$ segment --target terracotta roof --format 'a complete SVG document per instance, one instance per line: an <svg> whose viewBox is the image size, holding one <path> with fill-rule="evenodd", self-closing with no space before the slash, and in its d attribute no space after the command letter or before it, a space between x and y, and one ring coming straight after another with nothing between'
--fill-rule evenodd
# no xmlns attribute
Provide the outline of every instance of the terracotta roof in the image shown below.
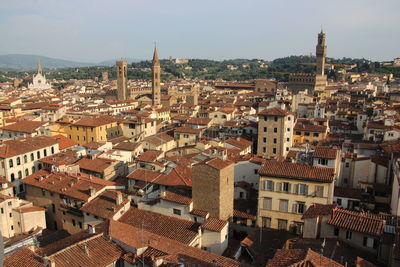
<svg viewBox="0 0 400 267"><path fill-rule="evenodd" d="M331 214L333 209L336 207L336 204L319 204L315 203L310 206L303 215L302 218L303 219L314 218L321 216L326 216Z"/></svg>
<svg viewBox="0 0 400 267"><path fill-rule="evenodd" d="M300 123L296 123L294 127L294 131L303 131L316 132L325 133L328 128L327 126L320 125L306 124Z"/></svg>
<svg viewBox="0 0 400 267"><path fill-rule="evenodd" d="M269 116L285 116L291 114L286 110L285 110L278 108L267 108L269 109L265 109L258 113L258 115Z"/></svg>
<svg viewBox="0 0 400 267"><path fill-rule="evenodd" d="M208 125L212 120L213 119L205 118L196 118L192 117L188 119L186 123L188 124L201 125Z"/></svg>
<svg viewBox="0 0 400 267"><path fill-rule="evenodd" d="M314 158L321 158L332 159L336 159L337 153L338 150L336 149L326 147L318 146L316 148L315 146Z"/></svg>
<svg viewBox="0 0 400 267"><path fill-rule="evenodd" d="M161 199L168 201L186 205L189 205L192 201L191 197L189 197L185 195L180 194L176 192L169 191L165 191L163 195L162 193L160 196L160 200Z"/></svg>
<svg viewBox="0 0 400 267"><path fill-rule="evenodd" d="M109 235L114 239L124 243L131 247L138 249L139 248L150 247L156 249L154 250L155 255L160 255L160 252L167 254L162 257L168 265L163 266L174 266L179 263L185 262L185 265L190 266L210 266L215 263L217 266L226 267L238 266L242 265L238 261L228 258L197 248L189 246L175 240L167 238L164 236L153 233L141 228L115 221L109 221ZM152 256L151 251L146 251L146 256ZM129 231L129 235L125 234Z"/></svg>
<svg viewBox="0 0 400 267"><path fill-rule="evenodd" d="M201 210L197 209L193 209L190 211L190 215L191 214L203 217L205 218L207 216L208 212L206 211Z"/></svg>
<svg viewBox="0 0 400 267"><path fill-rule="evenodd" d="M201 226L201 228L212 231L217 232L221 232L223 229L228 223L227 221L218 219L216 218L208 218Z"/></svg>
<svg viewBox="0 0 400 267"><path fill-rule="evenodd" d="M82 206L81 211L89 213L93 215L98 216L105 219L111 219L118 212L120 212L121 208L125 206L129 201L125 194L122 193L115 190L106 190L95 198L90 201L86 203ZM121 194L121 198L122 202L117 204L118 194Z"/></svg>
<svg viewBox="0 0 400 267"><path fill-rule="evenodd" d="M384 220L377 215L369 213L363 212L354 211L346 210L338 208L335 208L332 213L331 218L327 222L327 224L357 232L359 232L376 236L379 236L383 234Z"/></svg>
<svg viewBox="0 0 400 267"><path fill-rule="evenodd" d="M246 149L247 148L253 144L254 143L250 141L240 137L236 138L231 138L224 141L224 142L233 146L241 149L242 150Z"/></svg>
<svg viewBox="0 0 400 267"><path fill-rule="evenodd" d="M17 132L28 133L34 133L38 131L38 129L48 123L49 122L23 120L25 121L20 121L13 124L8 125L0 128L2 130Z"/></svg>
<svg viewBox="0 0 400 267"><path fill-rule="evenodd" d="M285 267L289 266L294 267L323 267L327 266L338 267L342 267L344 266L335 261L323 256L320 254L310 249L306 250L300 249L278 249L273 258L273 259L269 260L266 267Z"/></svg>
<svg viewBox="0 0 400 267"><path fill-rule="evenodd" d="M158 184L168 186L187 186L191 187L192 183L192 175L191 173L192 169L188 167L178 166L174 168L168 173L161 173L154 171L142 169L136 169L126 177L133 179L150 183Z"/></svg>
<svg viewBox="0 0 400 267"><path fill-rule="evenodd" d="M178 127L174 129L174 132L181 133L195 134L197 135L201 133L204 129L198 128L200 129L196 129L185 126L181 127Z"/></svg>
<svg viewBox="0 0 400 267"><path fill-rule="evenodd" d="M83 158L76 163L79 165L80 169L87 170L99 173L103 173L104 171L118 161L114 160L101 158L88 159L90 158Z"/></svg>
<svg viewBox="0 0 400 267"><path fill-rule="evenodd" d="M259 171L260 176L261 175L274 177L287 178L313 180L324 182L332 182L335 177L333 168L317 167L304 164L296 163L284 162L270 161L266 161L262 166Z"/></svg>
<svg viewBox="0 0 400 267"><path fill-rule="evenodd" d="M83 118L73 123L72 125L76 126L95 127L117 122L118 120L112 117L108 116L100 116L98 117L91 117Z"/></svg>
<svg viewBox="0 0 400 267"><path fill-rule="evenodd" d="M33 206L29 207L24 207L13 209L14 210L20 213L26 213L33 212L46 211L46 209L41 207Z"/></svg>
<svg viewBox="0 0 400 267"><path fill-rule="evenodd" d="M359 188L342 187L336 186L335 185L334 192L334 196L337 197L349 198L356 199L361 199L361 196L363 192L363 189Z"/></svg>
<svg viewBox="0 0 400 267"><path fill-rule="evenodd" d="M50 256L50 259L55 262L55 266L66 267L76 267L85 266L89 267L104 266L108 266L116 261L123 255L124 251L117 245L109 240L101 234L77 243L73 244L66 248Z"/></svg>
<svg viewBox="0 0 400 267"><path fill-rule="evenodd" d="M158 159L163 153L162 151L156 150L149 150L145 152L137 157L137 161L148 162L148 163L152 163Z"/></svg>
<svg viewBox="0 0 400 267"><path fill-rule="evenodd" d="M176 240L185 244L190 244L198 235L198 229L201 225L192 221L180 219L175 217L163 215L161 214L135 208L130 208L118 221L125 224L140 228L158 235L166 237L171 239Z"/></svg>
<svg viewBox="0 0 400 267"><path fill-rule="evenodd" d="M23 247L19 249L12 253L7 255L4 260L3 267L28 267L26 266L33 267L46 267L46 266L43 262L42 258L37 255L37 254L27 247Z"/></svg>
<svg viewBox="0 0 400 267"><path fill-rule="evenodd" d="M35 137L31 137L21 138L14 140L7 140L0 143L0 158L7 158L27 153L33 151L37 150L57 144L57 140L47 136L39 136Z"/></svg>
<svg viewBox="0 0 400 267"><path fill-rule="evenodd" d="M71 197L72 198L86 201L91 197L90 191L90 187L98 191L99 191L108 186L112 187L116 184L113 182L94 177L81 173L76 174L72 174L56 172L49 172L42 169L27 177L20 181L26 184L40 188L46 189L46 190Z"/></svg>
<svg viewBox="0 0 400 267"><path fill-rule="evenodd" d="M233 161L227 160L222 160L219 158L214 158L210 160L209 160L203 163L205 164L212 167L216 169L223 169L228 167L232 165L233 163Z"/></svg>
<svg viewBox="0 0 400 267"><path fill-rule="evenodd" d="M69 138L62 135L54 135L56 136L51 136L51 138L56 139L59 144L59 150L63 150L77 145L79 144L75 141Z"/></svg>

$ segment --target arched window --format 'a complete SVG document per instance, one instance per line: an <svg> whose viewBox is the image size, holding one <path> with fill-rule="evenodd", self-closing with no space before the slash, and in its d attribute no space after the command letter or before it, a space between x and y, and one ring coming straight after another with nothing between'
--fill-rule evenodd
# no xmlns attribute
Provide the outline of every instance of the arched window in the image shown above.
<svg viewBox="0 0 400 267"><path fill-rule="evenodd" d="M37 151L37 159L40 159L40 151Z"/></svg>
<svg viewBox="0 0 400 267"><path fill-rule="evenodd" d="M51 147L51 153L54 154L54 147Z"/></svg>
<svg viewBox="0 0 400 267"><path fill-rule="evenodd" d="M25 170L25 176L29 176L29 169L27 167Z"/></svg>
<svg viewBox="0 0 400 267"><path fill-rule="evenodd" d="M24 155L24 163L27 163L28 159L27 160L27 155Z"/></svg>
<svg viewBox="0 0 400 267"><path fill-rule="evenodd" d="M35 173L36 169L34 165L32 168L32 174Z"/></svg>
<svg viewBox="0 0 400 267"><path fill-rule="evenodd" d="M44 157L48 156L47 155L47 150L45 148L43 151Z"/></svg>
<svg viewBox="0 0 400 267"><path fill-rule="evenodd" d="M13 166L13 161L11 158L9 161L9 167L12 168Z"/></svg>
<svg viewBox="0 0 400 267"><path fill-rule="evenodd" d="M13 182L15 181L15 176L13 172L10 177L12 183Z"/></svg>
<svg viewBox="0 0 400 267"><path fill-rule="evenodd" d="M21 162L20 157L16 157L18 158L16 159L17 165L21 165Z"/></svg>
<svg viewBox="0 0 400 267"><path fill-rule="evenodd" d="M18 179L22 179L22 172L20 171L18 171Z"/></svg>
<svg viewBox="0 0 400 267"><path fill-rule="evenodd" d="M32 153L31 152L30 157L31 161L34 161L34 154Z"/></svg>

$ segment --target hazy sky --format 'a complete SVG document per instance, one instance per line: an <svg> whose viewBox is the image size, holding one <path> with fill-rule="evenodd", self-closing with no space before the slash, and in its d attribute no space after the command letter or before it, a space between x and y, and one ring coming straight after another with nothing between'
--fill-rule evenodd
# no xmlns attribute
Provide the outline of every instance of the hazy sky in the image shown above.
<svg viewBox="0 0 400 267"><path fill-rule="evenodd" d="M70 0L0 0L0 54L20 53L41 55L79 61L93 62L124 57L147 59L151 57L155 40L161 57L226 59L230 58L261 58L270 60L278 57L314 53L317 34L322 26L327 35L328 57L363 57L374 60L389 60L400 56L400 0L241 0Z"/></svg>

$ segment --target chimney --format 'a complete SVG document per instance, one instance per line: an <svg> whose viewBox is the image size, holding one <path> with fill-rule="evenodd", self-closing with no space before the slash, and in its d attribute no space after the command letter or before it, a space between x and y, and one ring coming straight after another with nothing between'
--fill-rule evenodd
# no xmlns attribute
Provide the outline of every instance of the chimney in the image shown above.
<svg viewBox="0 0 400 267"><path fill-rule="evenodd" d="M91 186L90 185L89 191L90 189L90 196L91 196L95 195L96 191L96 189Z"/></svg>
<svg viewBox="0 0 400 267"><path fill-rule="evenodd" d="M2 188L4 189L8 188L8 183L4 182L6 183L2 183Z"/></svg>
<svg viewBox="0 0 400 267"><path fill-rule="evenodd" d="M84 250L87 256L89 256L89 247L88 249L86 242L84 245Z"/></svg>
<svg viewBox="0 0 400 267"><path fill-rule="evenodd" d="M53 259L51 259L48 257L44 257L43 260L44 265L47 267L55 267L56 265Z"/></svg>
<svg viewBox="0 0 400 267"><path fill-rule="evenodd" d="M123 197L121 192L117 191L116 204L117 206L118 204L118 206L122 204L123 200Z"/></svg>
<svg viewBox="0 0 400 267"><path fill-rule="evenodd" d="M88 228L89 234L95 234L96 232L95 225L93 224L88 224Z"/></svg>

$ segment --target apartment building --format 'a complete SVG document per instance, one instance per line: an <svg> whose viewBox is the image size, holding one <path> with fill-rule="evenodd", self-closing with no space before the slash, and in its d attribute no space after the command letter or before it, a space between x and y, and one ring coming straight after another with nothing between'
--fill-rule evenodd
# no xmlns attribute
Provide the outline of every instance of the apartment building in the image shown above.
<svg viewBox="0 0 400 267"><path fill-rule="evenodd" d="M277 108L271 108L260 111L258 115L259 119L258 126L258 138L257 155L269 158L276 157L285 157L287 153L292 145L292 140L294 120L294 115L288 111Z"/></svg>
<svg viewBox="0 0 400 267"><path fill-rule="evenodd" d="M107 190L118 189L121 187L116 186L114 182L109 181L81 173L50 172L43 169L22 180L26 187L26 191L25 195L27 200L33 202L34 205L47 209L46 216L48 229L64 229L71 233L75 233L82 230L87 223L81 208Z"/></svg>
<svg viewBox="0 0 400 267"><path fill-rule="evenodd" d="M55 154L59 152L59 144L57 139L45 136L39 136L37 137L20 138L15 140L9 140L5 141L0 144L0 175L5 177L7 181L11 182L13 185L13 190L14 194L18 194L24 192L24 186L20 181L43 167L39 160L48 156Z"/></svg>
<svg viewBox="0 0 400 267"><path fill-rule="evenodd" d="M332 168L310 166L305 164L273 161L266 161L259 171L260 177L257 222L258 226L279 229L289 230L299 234L302 233L303 225L302 214L308 209L306 208L315 203L325 204L329 204L333 202L334 183L335 178L334 169Z"/></svg>

